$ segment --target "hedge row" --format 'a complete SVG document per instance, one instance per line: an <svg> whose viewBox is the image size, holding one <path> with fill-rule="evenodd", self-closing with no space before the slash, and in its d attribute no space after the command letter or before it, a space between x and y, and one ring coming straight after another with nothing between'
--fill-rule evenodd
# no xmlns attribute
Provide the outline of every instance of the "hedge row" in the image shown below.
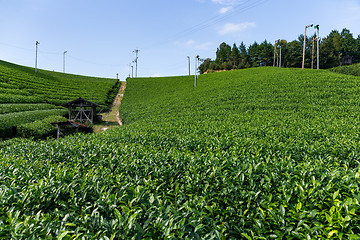
<svg viewBox="0 0 360 240"><path fill-rule="evenodd" d="M0 116L0 139L4 139L9 138L16 136L17 128L15 127L19 125L19 123L25 124L23 123L28 123L33 122L37 120L41 120L49 116L53 115L57 115L61 116L67 113L67 109L52 109L50 110L38 110L34 111L18 112L14 113L2 114Z"/></svg>

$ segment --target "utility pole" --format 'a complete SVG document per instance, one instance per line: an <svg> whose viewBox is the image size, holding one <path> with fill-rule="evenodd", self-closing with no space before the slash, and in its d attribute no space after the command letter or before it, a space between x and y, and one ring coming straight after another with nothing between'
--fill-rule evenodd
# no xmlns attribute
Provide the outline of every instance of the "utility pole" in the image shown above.
<svg viewBox="0 0 360 240"><path fill-rule="evenodd" d="M68 51L64 51L63 54L63 73L65 73L65 55L67 52Z"/></svg>
<svg viewBox="0 0 360 240"><path fill-rule="evenodd" d="M131 75L132 79L134 76L134 68L133 70L134 66L132 64L131 66L131 73L132 71Z"/></svg>
<svg viewBox="0 0 360 240"><path fill-rule="evenodd" d="M282 55L281 57L281 45L279 45L280 49L280 54L279 52L280 57L279 64L279 68L281 68L281 63L282 65L281 59Z"/></svg>
<svg viewBox="0 0 360 240"><path fill-rule="evenodd" d="M315 37L313 37L312 42L312 58L311 69L315 68L314 67L314 51Z"/></svg>
<svg viewBox="0 0 360 240"><path fill-rule="evenodd" d="M37 41L36 41L36 52L35 67L35 73L37 73L37 59L38 49L38 45L41 43Z"/></svg>
<svg viewBox="0 0 360 240"><path fill-rule="evenodd" d="M311 25L305 26L304 38L303 53L302 68L303 69L304 69L305 61L305 55L306 41L306 32L307 28L312 27L313 25L312 23Z"/></svg>
<svg viewBox="0 0 360 240"><path fill-rule="evenodd" d="M276 55L276 45L277 41L278 41L280 40L275 40L274 49L274 54L273 63L273 67L275 67Z"/></svg>
<svg viewBox="0 0 360 240"><path fill-rule="evenodd" d="M315 29L317 29L317 70L319 70L319 42L320 38L319 33L319 25L314 26Z"/></svg>
<svg viewBox="0 0 360 240"><path fill-rule="evenodd" d="M137 78L137 74L138 70L137 72L138 67L137 62L138 64L138 53L141 51L137 49L136 48L133 52L136 54L135 61L134 59L136 69L135 73L136 73L135 77Z"/></svg>
<svg viewBox="0 0 360 240"><path fill-rule="evenodd" d="M198 54L195 58L195 80L194 87L198 86L197 85L197 77L198 79L197 72L197 67L198 69L197 65L198 65L199 56Z"/></svg>
<svg viewBox="0 0 360 240"><path fill-rule="evenodd" d="M188 65L189 77L191 74L191 70L190 67L191 69L190 64L190 56L187 56L188 60Z"/></svg>

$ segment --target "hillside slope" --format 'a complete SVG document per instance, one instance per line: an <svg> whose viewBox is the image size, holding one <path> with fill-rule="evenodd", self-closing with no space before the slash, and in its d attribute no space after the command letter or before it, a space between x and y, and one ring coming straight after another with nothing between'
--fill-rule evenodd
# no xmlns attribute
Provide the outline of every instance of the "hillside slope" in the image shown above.
<svg viewBox="0 0 360 240"><path fill-rule="evenodd" d="M81 97L98 104L107 109L107 103L112 101L110 93L117 82L115 79L109 79L89 77L40 70L35 74L34 69L2 61L0 61L0 139L12 137L16 134L16 127L22 124L30 123L36 120L40 120L51 115L65 115L68 111L62 107L58 107L59 105Z"/></svg>
<svg viewBox="0 0 360 240"><path fill-rule="evenodd" d="M359 167L360 145L359 116L360 78L325 71L267 68L256 68L243 70L201 75L197 87L193 87L193 78L185 77L129 79L120 111L125 126L102 134L80 135L65 138L59 141L36 142L20 140L4 143L0 151L0 178L4 181L0 193L0 236L26 237L31 236L39 238L60 236L70 238L82 237L98 239L102 238L129 239L175 238L202 239L261 239L352 238L358 238L360 233L359 200L360 171Z"/></svg>

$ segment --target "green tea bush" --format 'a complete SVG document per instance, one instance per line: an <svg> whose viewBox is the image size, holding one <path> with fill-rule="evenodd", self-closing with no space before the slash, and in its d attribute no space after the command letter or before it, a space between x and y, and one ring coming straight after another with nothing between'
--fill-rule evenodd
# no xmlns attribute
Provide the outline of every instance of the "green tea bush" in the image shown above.
<svg viewBox="0 0 360 240"><path fill-rule="evenodd" d="M117 81L113 79L100 78L80 76L71 74L58 73L39 69L35 75L34 69L17 65L2 61L0 61L0 139L9 138L15 136L16 132L16 126L29 123L36 120L40 120L45 116L42 115L37 118L33 115L29 117L27 112L38 110L48 110L53 109L54 111L61 112L58 106L69 101L82 97L98 104L102 107L104 111L108 109L108 103L113 101L112 97L117 96L115 92L118 88ZM43 125L38 122L33 124L32 128L38 125L39 128L43 128ZM14 115L5 115L11 113L19 113ZM28 133L24 134L22 131L22 136L29 135Z"/></svg>
<svg viewBox="0 0 360 240"><path fill-rule="evenodd" d="M48 109L46 110L39 110L19 112L10 113L4 114L0 114L0 138L4 139L14 137L16 134L16 126L20 125L21 124L29 123L33 122L37 120L41 120L47 117L54 115L63 115L69 112L65 109Z"/></svg>
<svg viewBox="0 0 360 240"><path fill-rule="evenodd" d="M34 139L44 139L51 136L56 136L57 128L57 127L50 124L51 123L61 121L67 121L67 119L61 116L50 116L41 120L37 120L33 122L24 124L17 126L17 137L29 138Z"/></svg>
<svg viewBox="0 0 360 240"><path fill-rule="evenodd" d="M58 107L54 105L43 103L27 103L23 104L15 103L12 103L8 104L0 104L0 114L10 113L17 112L27 111L42 110L54 109L58 108L59 109L63 109L62 107Z"/></svg>
<svg viewBox="0 0 360 240"><path fill-rule="evenodd" d="M356 64L341 66L330 69L330 71L331 71L335 72L349 75L360 76L360 63Z"/></svg>
<svg viewBox="0 0 360 240"><path fill-rule="evenodd" d="M129 79L120 112L125 124L122 128L113 129L101 134L81 134L54 141L40 141L19 140L3 143L0 152L0 238L69 239L358 239L360 234L360 167L359 95L359 78L329 72L294 69L258 68L201 75L196 88L191 77L145 78Z"/></svg>
<svg viewBox="0 0 360 240"><path fill-rule="evenodd" d="M113 86L107 93L107 95L105 103L110 104L112 104L115 98L116 97L120 87L121 83L120 81L116 81L116 82Z"/></svg>

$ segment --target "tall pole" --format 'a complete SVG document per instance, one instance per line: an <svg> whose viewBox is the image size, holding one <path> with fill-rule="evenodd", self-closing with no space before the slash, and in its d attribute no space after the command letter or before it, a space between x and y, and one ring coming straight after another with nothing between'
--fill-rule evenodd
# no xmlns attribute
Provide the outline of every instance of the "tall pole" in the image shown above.
<svg viewBox="0 0 360 240"><path fill-rule="evenodd" d="M38 45L40 44L37 40L36 42L36 52L35 67L35 73L37 73L37 61L38 49Z"/></svg>
<svg viewBox="0 0 360 240"><path fill-rule="evenodd" d="M312 58L311 69L315 68L314 67L314 50L315 38L313 38L312 41Z"/></svg>
<svg viewBox="0 0 360 240"><path fill-rule="evenodd" d="M68 51L64 51L63 54L63 73L65 73L65 55L67 52Z"/></svg>
<svg viewBox="0 0 360 240"><path fill-rule="evenodd" d="M197 68L199 56L198 54L195 58L195 81L194 85L196 88L197 84L197 77L198 79L197 72Z"/></svg>
<svg viewBox="0 0 360 240"><path fill-rule="evenodd" d="M319 33L319 25L316 25L315 27L317 30L317 70L319 70L319 42L320 38Z"/></svg>
<svg viewBox="0 0 360 240"><path fill-rule="evenodd" d="M306 40L306 32L307 28L312 27L313 25L312 23L311 25L305 26L304 38L303 51L303 56L302 65L302 69L304 69L305 61L305 56Z"/></svg>
<svg viewBox="0 0 360 240"><path fill-rule="evenodd" d="M138 63L137 65L138 61L138 52L139 54L140 50L136 49L132 52L135 52L136 56L134 61L135 63L135 68L136 68L135 72L135 76L137 79L137 75L138 69L137 71L138 67Z"/></svg>
<svg viewBox="0 0 360 240"><path fill-rule="evenodd" d="M281 45L279 45L280 49L280 55L279 53L280 56L279 67L280 69L282 64L281 60L281 56L282 58L281 53Z"/></svg>
<svg viewBox="0 0 360 240"><path fill-rule="evenodd" d="M190 62L190 56L187 56L188 60L188 67L189 77L191 74L191 68L190 65L191 67Z"/></svg>
<svg viewBox="0 0 360 240"><path fill-rule="evenodd" d="M273 63L273 67L275 67L276 51L276 44L278 40L276 40L274 46L274 54Z"/></svg>
<svg viewBox="0 0 360 240"><path fill-rule="evenodd" d="M129 79L131 76L131 70L132 66L130 62L129 64Z"/></svg>

